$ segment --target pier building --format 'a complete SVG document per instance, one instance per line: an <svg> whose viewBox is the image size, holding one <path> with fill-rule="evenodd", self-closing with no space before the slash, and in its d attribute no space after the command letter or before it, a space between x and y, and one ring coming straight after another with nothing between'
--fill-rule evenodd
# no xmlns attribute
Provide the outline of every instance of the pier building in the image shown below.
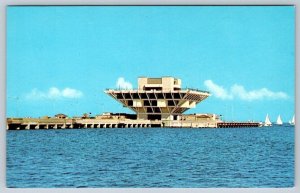
<svg viewBox="0 0 300 193"><path fill-rule="evenodd" d="M202 90L188 88L184 89L181 88L181 80L173 77L165 77L157 78L140 77L138 80L138 89L108 89L104 91L116 100L120 102L123 106L128 108L134 111L137 115L137 119L150 120L180 120L182 114L186 111L191 108L195 108L197 104L209 97L210 93L206 91L200 91Z"/></svg>
<svg viewBox="0 0 300 193"><path fill-rule="evenodd" d="M20 130L43 129L65 129L88 128L147 128L151 127L184 128L211 128L234 127L259 127L263 125L258 122L225 122L221 120L219 115L215 114L182 114L190 108L195 108L197 104L201 102L211 95L209 92L188 88L182 89L181 84L181 80L173 77L152 78L140 77L138 80L138 89L107 89L105 92L126 107L134 111L136 114L116 113L105 113L91 117L91 113L85 113L80 117L70 117L62 113L57 114L53 117L45 116L37 118L7 118L7 130Z"/></svg>

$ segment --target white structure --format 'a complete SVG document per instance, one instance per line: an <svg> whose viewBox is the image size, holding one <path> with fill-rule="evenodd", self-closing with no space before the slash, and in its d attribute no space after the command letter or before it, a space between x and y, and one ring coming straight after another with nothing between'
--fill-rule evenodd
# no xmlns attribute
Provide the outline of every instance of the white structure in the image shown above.
<svg viewBox="0 0 300 193"><path fill-rule="evenodd" d="M292 119L292 120L289 121L290 125L295 125L295 114Z"/></svg>
<svg viewBox="0 0 300 193"><path fill-rule="evenodd" d="M268 113L265 120L264 126L272 126L272 124L269 118Z"/></svg>
<svg viewBox="0 0 300 193"><path fill-rule="evenodd" d="M124 107L127 107L137 113L137 119L154 120L179 120L182 113L191 108L195 108L197 104L207 98L210 94L209 92L200 90L187 88L188 89L181 89L181 80L173 77L151 78L144 77L140 77L138 80L138 89L133 90L121 90L109 89L104 91L118 101L122 103Z"/></svg>
<svg viewBox="0 0 300 193"><path fill-rule="evenodd" d="M276 122L277 125L282 125L283 123L281 119L281 116L279 115Z"/></svg>

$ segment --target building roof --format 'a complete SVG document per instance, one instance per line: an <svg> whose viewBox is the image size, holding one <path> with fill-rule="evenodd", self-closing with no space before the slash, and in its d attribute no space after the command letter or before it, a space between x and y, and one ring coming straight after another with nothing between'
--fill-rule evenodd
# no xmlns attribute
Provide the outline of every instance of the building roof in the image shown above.
<svg viewBox="0 0 300 193"><path fill-rule="evenodd" d="M55 117L67 117L67 115L60 113L58 114L56 114Z"/></svg>

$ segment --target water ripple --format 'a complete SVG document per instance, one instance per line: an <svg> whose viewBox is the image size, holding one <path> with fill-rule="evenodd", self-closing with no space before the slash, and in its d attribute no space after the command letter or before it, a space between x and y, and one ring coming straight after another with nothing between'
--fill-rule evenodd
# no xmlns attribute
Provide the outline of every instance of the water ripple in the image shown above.
<svg viewBox="0 0 300 193"><path fill-rule="evenodd" d="M157 129L153 128L139 129L85 129L21 131L7 131L7 187L74 187L78 188L93 187L292 187L294 183L294 127L271 127L267 128L210 129Z"/></svg>

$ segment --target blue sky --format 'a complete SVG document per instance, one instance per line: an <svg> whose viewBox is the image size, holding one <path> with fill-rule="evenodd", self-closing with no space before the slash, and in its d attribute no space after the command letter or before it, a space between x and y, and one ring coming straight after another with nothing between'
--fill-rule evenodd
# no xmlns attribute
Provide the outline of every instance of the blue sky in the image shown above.
<svg viewBox="0 0 300 193"><path fill-rule="evenodd" d="M137 77L142 76L154 77L173 76L182 79L182 86L211 91L213 95L186 113L211 113L222 114L226 120L263 120L268 112L273 122L280 113L284 122L290 120L294 113L295 47L294 41L295 31L295 10L293 6L146 6L94 6L90 7L86 6L34 6L7 7L7 117L26 116L36 117L61 113L72 116L90 112L95 115L104 112L131 112L102 92L107 88L116 88L116 82L121 77L130 85L137 88Z"/></svg>

